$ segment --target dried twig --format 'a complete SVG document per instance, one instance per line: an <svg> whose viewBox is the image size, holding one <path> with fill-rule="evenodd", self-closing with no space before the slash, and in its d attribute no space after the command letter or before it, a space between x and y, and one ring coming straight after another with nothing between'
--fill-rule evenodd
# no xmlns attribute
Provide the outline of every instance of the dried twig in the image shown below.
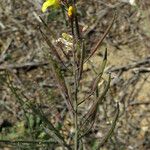
<svg viewBox="0 0 150 150"><path fill-rule="evenodd" d="M8 70L17 69L29 69L37 67L41 67L42 66L50 64L47 62L27 62L25 63L19 64L15 64L1 65L0 67L0 71Z"/></svg>
<svg viewBox="0 0 150 150"><path fill-rule="evenodd" d="M140 67L144 65L150 65L150 57L146 57L148 58L144 58L143 60L140 60L134 63L127 65L119 67L115 67L107 70L107 72L112 72L123 71L121 72L127 71L134 68ZM149 69L145 70L148 71L149 71Z"/></svg>

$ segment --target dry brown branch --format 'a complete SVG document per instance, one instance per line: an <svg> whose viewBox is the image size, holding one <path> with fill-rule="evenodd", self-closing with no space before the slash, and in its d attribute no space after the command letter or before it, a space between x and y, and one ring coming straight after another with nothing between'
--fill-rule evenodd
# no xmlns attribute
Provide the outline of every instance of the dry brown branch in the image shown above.
<svg viewBox="0 0 150 150"><path fill-rule="evenodd" d="M17 69L28 69L40 67L46 65L50 64L47 62L27 62L25 63L19 64L15 64L1 65L0 67L0 71L8 70Z"/></svg>
<svg viewBox="0 0 150 150"><path fill-rule="evenodd" d="M107 70L107 72L113 72L122 71L122 72L130 70L130 69L139 68L142 66L146 65L150 65L150 57L146 57L148 58L144 58L143 60L140 60L134 63L127 65L119 67L115 67ZM143 70L142 68L141 71L145 71L149 72L149 68L145 68L145 66ZM139 69L138 69L139 71L141 70Z"/></svg>

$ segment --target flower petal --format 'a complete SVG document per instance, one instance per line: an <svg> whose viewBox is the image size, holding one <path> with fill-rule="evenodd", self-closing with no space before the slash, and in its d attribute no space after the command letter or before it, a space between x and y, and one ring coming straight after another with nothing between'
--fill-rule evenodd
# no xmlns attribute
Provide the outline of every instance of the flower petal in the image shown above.
<svg viewBox="0 0 150 150"><path fill-rule="evenodd" d="M47 0L47 1L43 3L42 8L42 12L44 12L48 9L47 8L53 5L55 5L55 0Z"/></svg>

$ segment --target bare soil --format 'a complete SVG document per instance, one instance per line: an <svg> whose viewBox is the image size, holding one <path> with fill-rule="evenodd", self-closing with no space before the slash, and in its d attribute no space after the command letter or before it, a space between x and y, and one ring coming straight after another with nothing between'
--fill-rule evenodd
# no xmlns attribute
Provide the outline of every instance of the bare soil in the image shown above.
<svg viewBox="0 0 150 150"><path fill-rule="evenodd" d="M95 56L90 59L93 65L97 68L102 60L102 56L106 47L108 50L108 63L105 72L111 72L113 77L111 84L111 88L108 94L113 100L120 103L122 115L121 115L112 140L102 149L135 150L146 150L150 149L150 79L149 75L150 71L150 18L150 2L143 0L136 1L136 6L132 6L128 3L120 2L117 0L108 0L98 1L94 0L84 1L79 0L78 5L80 20L80 26L86 28L85 32L83 33L87 42L87 53L89 53L92 48L102 35L109 24L114 13L116 10L117 17L113 26L110 32L105 39L102 46L100 47ZM12 78L14 85L21 88L24 87L22 90L33 99L39 103L42 99L44 103L52 105L52 101L57 101L56 96L58 93L56 89L55 92L51 92L51 89L47 89L53 82L50 76L49 64L47 64L47 59L45 59L45 50L47 47L38 29L39 26L43 28L39 16L48 22L49 27L55 34L58 39L62 33L66 31L65 23L61 15L61 11L53 13L52 12L43 14L41 11L42 0L28 0L24 1L12 0L0 0L0 92L0 136L2 140L8 134L3 131L7 127L12 128L17 124L22 121L23 111L8 87L6 83L5 71L9 70L13 74ZM43 88L46 88L49 97L43 95L40 88L37 88L37 85ZM14 148L8 148L5 143L0 149L8 150ZM91 67L88 63L84 65L85 70ZM55 114L53 114L51 118L55 119ZM113 146L108 145L114 143L111 141L115 141ZM53 111L57 114L57 109ZM101 134L105 133L106 128ZM89 80L93 77L91 76Z"/></svg>

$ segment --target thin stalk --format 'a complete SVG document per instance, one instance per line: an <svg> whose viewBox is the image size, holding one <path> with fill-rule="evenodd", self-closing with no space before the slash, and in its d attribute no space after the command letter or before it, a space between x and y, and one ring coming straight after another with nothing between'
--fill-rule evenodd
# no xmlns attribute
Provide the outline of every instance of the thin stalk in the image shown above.
<svg viewBox="0 0 150 150"><path fill-rule="evenodd" d="M77 40L81 39L81 37L79 27L78 20L77 11L76 4L76 0L73 0L73 6L76 12L74 18L75 26L75 30L77 38Z"/></svg>
<svg viewBox="0 0 150 150"><path fill-rule="evenodd" d="M75 45L76 41L74 35L73 38L74 36L73 47L73 60L74 58L73 64L74 80L74 126L75 130L74 141L74 150L78 150L78 100L77 102L78 98L78 89L79 85L78 74L78 70L76 69L78 66L77 62L77 58L76 47L75 48L76 44Z"/></svg>
<svg viewBox="0 0 150 150"><path fill-rule="evenodd" d="M79 70L76 68L80 67L78 65L77 51L76 46L75 48L77 42L78 42L79 39L80 41L80 34L77 15L76 13L72 20L71 25L71 26L73 38L74 42L73 40L73 56L74 60L73 64L74 63L73 67L74 77L74 125L75 129L74 142L74 150L78 150L79 144L78 145L79 141L78 128L78 95L79 81L80 81L78 77L79 77ZM75 9L76 11L76 0L73 0L72 2L73 6ZM75 25L75 29L74 27Z"/></svg>
<svg viewBox="0 0 150 150"><path fill-rule="evenodd" d="M82 37L80 37L80 33L79 29L78 18L76 14L75 16L75 26L77 38L78 40Z"/></svg>
<svg viewBox="0 0 150 150"><path fill-rule="evenodd" d="M76 65L76 61L75 50L74 52L74 87L75 93L74 94L75 106L74 110L75 108L74 119L75 132L74 141L74 150L77 150L78 148L78 104L77 100L78 94L78 82L77 77L78 77L76 68L77 66Z"/></svg>
<svg viewBox="0 0 150 150"><path fill-rule="evenodd" d="M52 139L50 140L44 140L46 141L40 140L0 140L0 143L4 143L7 144L5 143L9 144L7 143L11 144L15 144L13 143L19 144L17 143L24 144L22 143L33 144L45 144L56 143L58 142Z"/></svg>
<svg viewBox="0 0 150 150"><path fill-rule="evenodd" d="M75 123L75 140L74 138L75 142L75 146L74 149L77 150L78 148L78 114L77 116L78 110L77 99L75 99L75 115L74 119Z"/></svg>

